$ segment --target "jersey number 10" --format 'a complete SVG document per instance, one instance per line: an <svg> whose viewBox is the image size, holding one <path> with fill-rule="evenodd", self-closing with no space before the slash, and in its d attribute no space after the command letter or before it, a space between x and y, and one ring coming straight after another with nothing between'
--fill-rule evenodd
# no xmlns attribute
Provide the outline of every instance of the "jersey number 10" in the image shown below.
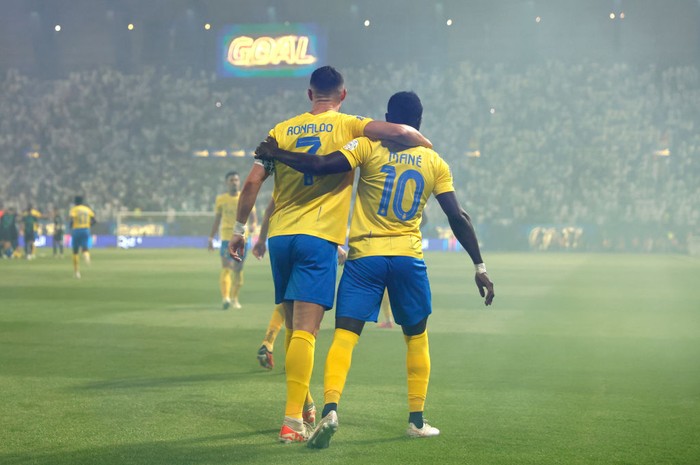
<svg viewBox="0 0 700 465"><path fill-rule="evenodd" d="M392 206L393 212L399 220L406 221L412 219L416 214L418 210L425 183L424 179L418 171L410 169L403 172L396 180L396 170L394 166L390 165L383 165L380 171L387 174L378 211L379 216L387 216L391 196L395 186L394 199ZM415 189L411 206L409 210L405 211L402 206L406 185L409 180L415 181Z"/></svg>

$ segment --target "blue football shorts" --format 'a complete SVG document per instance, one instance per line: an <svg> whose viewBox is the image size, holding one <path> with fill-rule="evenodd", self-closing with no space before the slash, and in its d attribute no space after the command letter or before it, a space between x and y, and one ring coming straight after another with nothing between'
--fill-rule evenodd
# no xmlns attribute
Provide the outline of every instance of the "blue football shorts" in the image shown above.
<svg viewBox="0 0 700 465"><path fill-rule="evenodd" d="M77 229L73 229L71 235L71 239L72 249L74 254L78 254L81 248L85 251L89 250L90 228L79 228Z"/></svg>
<svg viewBox="0 0 700 465"><path fill-rule="evenodd" d="M314 303L321 305L327 310L333 307L334 302L337 267L337 245L327 240L312 236L300 234L270 237L268 244L275 290L275 304L285 301L300 301Z"/></svg>
<svg viewBox="0 0 700 465"><path fill-rule="evenodd" d="M336 317L346 317L367 322L377 322L385 287L387 289L395 322L402 326L414 326L432 313L431 294L426 265L422 259L403 256L372 256L346 261L338 290Z"/></svg>

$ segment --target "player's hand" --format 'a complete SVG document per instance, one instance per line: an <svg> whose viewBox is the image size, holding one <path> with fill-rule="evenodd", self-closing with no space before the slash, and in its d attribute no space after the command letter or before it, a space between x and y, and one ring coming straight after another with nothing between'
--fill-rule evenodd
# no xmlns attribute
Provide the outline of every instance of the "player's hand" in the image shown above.
<svg viewBox="0 0 700 465"><path fill-rule="evenodd" d="M265 255L267 249L265 240L258 240L255 244L252 249L252 253L255 258L259 260L261 260Z"/></svg>
<svg viewBox="0 0 700 465"><path fill-rule="evenodd" d="M244 254L245 246L245 237L238 234L234 234L229 241L229 245L228 252L232 259L238 262L242 262Z"/></svg>
<svg viewBox="0 0 700 465"><path fill-rule="evenodd" d="M213 239L211 238L208 239L208 244L207 248L210 252L214 250L213 243Z"/></svg>
<svg viewBox="0 0 700 465"><path fill-rule="evenodd" d="M268 136L265 141L261 142L258 146L255 151L255 158L263 160L273 160L275 152L278 150L278 143L272 136Z"/></svg>
<svg viewBox="0 0 700 465"><path fill-rule="evenodd" d="M475 281L481 297L485 297L485 305L490 306L495 296L494 290L494 286L487 274L488 273L475 273Z"/></svg>
<svg viewBox="0 0 700 465"><path fill-rule="evenodd" d="M347 259L347 253L342 247L338 246L338 265L343 266Z"/></svg>

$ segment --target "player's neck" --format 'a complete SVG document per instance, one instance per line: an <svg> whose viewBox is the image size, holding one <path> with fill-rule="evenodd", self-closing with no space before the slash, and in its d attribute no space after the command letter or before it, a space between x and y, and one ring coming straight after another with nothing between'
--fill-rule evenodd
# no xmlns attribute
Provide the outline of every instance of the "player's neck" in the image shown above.
<svg viewBox="0 0 700 465"><path fill-rule="evenodd" d="M329 100L317 100L312 103L312 108L310 112L311 114L316 115L330 111L339 111L341 106L342 102L338 102Z"/></svg>
<svg viewBox="0 0 700 465"><path fill-rule="evenodd" d="M238 190L236 189L234 190L230 190L228 191L229 195L234 196L238 194Z"/></svg>

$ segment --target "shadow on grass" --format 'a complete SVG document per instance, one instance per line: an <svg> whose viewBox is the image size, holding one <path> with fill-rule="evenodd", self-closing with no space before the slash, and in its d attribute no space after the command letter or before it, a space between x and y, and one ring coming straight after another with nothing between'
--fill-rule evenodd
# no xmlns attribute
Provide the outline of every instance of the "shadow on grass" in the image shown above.
<svg viewBox="0 0 700 465"><path fill-rule="evenodd" d="M137 465L143 465L254 464L271 464L301 463L311 460L318 460L322 451L307 448L305 444L297 444L283 445L276 442L277 429L233 434L218 435L169 441L158 441L104 446L67 451L40 451L33 453L11 454L0 454L0 462L4 465ZM366 442L377 445L377 440ZM392 438L389 442L400 441ZM357 445L365 442L352 442Z"/></svg>
<svg viewBox="0 0 700 465"><path fill-rule="evenodd" d="M168 386L169 387L211 382L232 381L243 378L248 378L252 375L270 376L269 372L258 370L250 370L248 371L204 374L197 375L179 376L156 378L139 378L117 379L102 381L88 383L72 387L71 390L101 390L124 389L133 389Z"/></svg>
<svg viewBox="0 0 700 465"><path fill-rule="evenodd" d="M261 434L256 432L243 435L221 435L172 441L160 441L103 446L69 451L43 452L20 454L0 454L0 463L7 465L49 464L54 465L71 464L75 465L144 464L154 465L205 464L255 463L260 456L255 449L266 449L266 445L255 446L239 443L248 436L255 436Z"/></svg>

